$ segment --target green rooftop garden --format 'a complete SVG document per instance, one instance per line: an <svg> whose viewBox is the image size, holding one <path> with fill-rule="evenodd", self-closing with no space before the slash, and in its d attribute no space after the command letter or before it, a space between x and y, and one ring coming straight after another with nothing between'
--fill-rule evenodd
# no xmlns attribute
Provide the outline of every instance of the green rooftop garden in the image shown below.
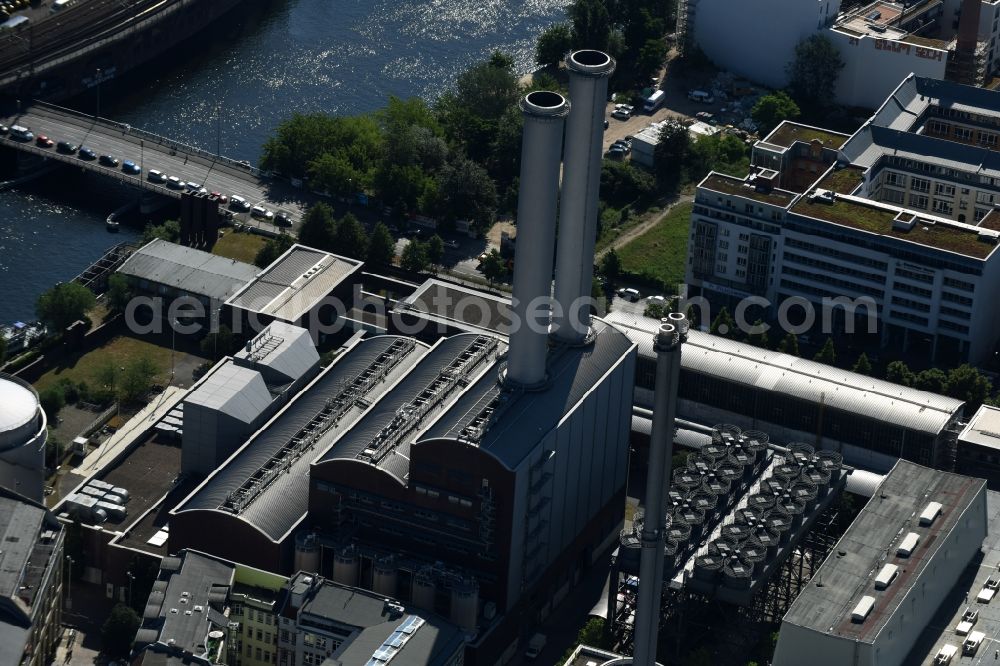
<svg viewBox="0 0 1000 666"><path fill-rule="evenodd" d="M785 121L780 125L769 135L764 139L765 143L786 147L791 146L796 140L810 143L814 140L819 140L826 148L838 148L848 139L845 135L827 130L802 125Z"/></svg>
<svg viewBox="0 0 1000 666"><path fill-rule="evenodd" d="M771 190L766 192L758 191L752 187L745 186L741 179L720 174L714 174L703 182L702 186L718 192L744 197L765 203L786 207L795 199L793 194L778 190Z"/></svg>

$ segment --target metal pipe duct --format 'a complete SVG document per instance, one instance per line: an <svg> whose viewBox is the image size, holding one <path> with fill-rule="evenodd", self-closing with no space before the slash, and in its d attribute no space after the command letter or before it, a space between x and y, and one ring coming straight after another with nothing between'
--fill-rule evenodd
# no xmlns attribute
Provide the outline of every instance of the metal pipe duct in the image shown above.
<svg viewBox="0 0 1000 666"><path fill-rule="evenodd" d="M544 384L545 378L549 310L539 300L550 298L560 166L563 138L564 120L570 109L570 103L559 93L537 90L527 95L519 104L524 116L517 224L517 258L513 284L513 316L505 380L526 388Z"/></svg>
<svg viewBox="0 0 1000 666"><path fill-rule="evenodd" d="M646 493L639 587L633 643L634 655L633 663L637 666L654 666L655 662L663 581L664 553L664 482L670 478L682 344L686 339L689 324L682 313L672 313L668 318L661 320L661 326L653 341L657 355L654 403Z"/></svg>
<svg viewBox="0 0 1000 666"><path fill-rule="evenodd" d="M590 325L590 298L597 227L598 201L603 143L603 128L608 79L615 70L615 61L605 53L593 50L581 50L573 53L565 60L569 75L569 95L574 104L567 123L556 264L555 297L558 306L553 317L553 334L558 341L573 344L585 341Z"/></svg>

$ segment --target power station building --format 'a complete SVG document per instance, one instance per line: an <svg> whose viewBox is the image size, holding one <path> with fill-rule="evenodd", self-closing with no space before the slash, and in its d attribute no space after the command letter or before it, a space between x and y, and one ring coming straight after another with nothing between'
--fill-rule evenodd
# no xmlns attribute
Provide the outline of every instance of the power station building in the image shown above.
<svg viewBox="0 0 1000 666"><path fill-rule="evenodd" d="M603 105L614 60L597 51L579 51L568 57L572 105L558 93L529 93L521 103L525 121L518 220L519 251L509 336L483 330L420 339L401 335L354 336L331 364L314 376L281 409L269 414L256 377L243 383L261 400L235 402L225 395L229 381L194 388L192 395L208 391L219 414L249 411L239 422L255 432L169 513L168 550L194 549L278 573L313 572L343 585L356 585L450 618L470 635L474 654L491 661L516 649L519 634L548 613L617 537L623 518L635 345L622 332L591 316L588 304L596 229ZM189 398L178 426L189 438ZM557 203L563 231L555 240ZM555 262L555 305L549 303Z"/></svg>
<svg viewBox="0 0 1000 666"><path fill-rule="evenodd" d="M38 502L43 501L44 483L45 449L47 438L47 418L40 404L37 392L29 383L10 375L0 374L0 486Z"/></svg>

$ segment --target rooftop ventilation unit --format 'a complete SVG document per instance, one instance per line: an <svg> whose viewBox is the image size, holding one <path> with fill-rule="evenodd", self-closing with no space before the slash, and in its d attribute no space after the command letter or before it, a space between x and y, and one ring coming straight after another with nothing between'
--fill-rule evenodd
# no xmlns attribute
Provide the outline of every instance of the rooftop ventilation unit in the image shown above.
<svg viewBox="0 0 1000 666"><path fill-rule="evenodd" d="M898 573L898 569L897 565L891 563L887 563L881 569L875 580L875 589L880 590L886 589L896 577Z"/></svg>
<svg viewBox="0 0 1000 666"><path fill-rule="evenodd" d="M862 597L852 612L851 618L853 622L861 623L866 619L874 607L875 603L875 598L867 595Z"/></svg>
<svg viewBox="0 0 1000 666"><path fill-rule="evenodd" d="M941 513L943 507L941 503L931 501L926 507L920 515L919 521L921 526L930 526Z"/></svg>
<svg viewBox="0 0 1000 666"><path fill-rule="evenodd" d="M900 544L897 550L897 555L901 557L909 557L915 549L919 542L919 534L913 532L909 532Z"/></svg>

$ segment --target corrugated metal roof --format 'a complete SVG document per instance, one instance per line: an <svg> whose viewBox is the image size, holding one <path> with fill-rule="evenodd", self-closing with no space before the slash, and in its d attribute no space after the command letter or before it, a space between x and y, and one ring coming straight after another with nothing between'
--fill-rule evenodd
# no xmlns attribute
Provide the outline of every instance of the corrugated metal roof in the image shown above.
<svg viewBox="0 0 1000 666"><path fill-rule="evenodd" d="M388 394L338 440L334 442L318 462L342 459L355 459L367 446L377 434L391 422L399 408L415 399L432 380L478 337L474 334L459 334L441 340L391 390ZM378 466L402 480L408 471L408 455L411 438L407 438L394 453L387 455Z"/></svg>
<svg viewBox="0 0 1000 666"><path fill-rule="evenodd" d="M617 330L595 319L596 338L592 346L561 349L557 355L550 355L548 384L544 390L521 394L513 398L513 402L506 406L500 417L483 435L479 447L487 450L510 469L515 468L543 437L551 430L593 389L599 385L600 379L634 349L632 343ZM499 391L495 373L486 372L420 439L445 438L457 439L465 427L474 420L478 412L475 408L479 403L487 401Z"/></svg>
<svg viewBox="0 0 1000 666"><path fill-rule="evenodd" d="M361 261L335 255L296 244L269 266L252 282L230 299L229 304L245 310L268 314L286 321L297 321L321 299L327 296L346 278L361 267Z"/></svg>
<svg viewBox="0 0 1000 666"><path fill-rule="evenodd" d="M252 265L225 258L192 248L156 239L133 253L117 271L123 274L168 286L187 293L224 301L255 278L258 269Z"/></svg>
<svg viewBox="0 0 1000 666"><path fill-rule="evenodd" d="M762 390L782 393L815 403L822 401L830 408L855 413L916 431L937 434L961 411L964 403L952 398L918 390L789 355L771 351L698 331L691 330L682 352L682 368L756 387ZM657 320L613 311L604 318L616 326L638 344L640 356L654 358L653 337L658 325Z"/></svg>
<svg viewBox="0 0 1000 666"><path fill-rule="evenodd" d="M184 403L197 405L218 411L246 423L251 423L267 409L272 399L262 376L257 371L235 365L230 359L217 368L185 398Z"/></svg>
<svg viewBox="0 0 1000 666"><path fill-rule="evenodd" d="M268 461L323 408L329 398L337 394L343 386L370 365L400 337L380 336L363 341L339 356L336 362L299 393L289 404L173 511L178 513L193 510L216 510L223 506L227 498ZM326 434L312 451L303 455L260 494L238 517L276 541L306 514L308 502L309 465L339 433L339 428ZM427 348L418 344L399 367L402 372ZM383 390L389 386L384 384L379 386Z"/></svg>

